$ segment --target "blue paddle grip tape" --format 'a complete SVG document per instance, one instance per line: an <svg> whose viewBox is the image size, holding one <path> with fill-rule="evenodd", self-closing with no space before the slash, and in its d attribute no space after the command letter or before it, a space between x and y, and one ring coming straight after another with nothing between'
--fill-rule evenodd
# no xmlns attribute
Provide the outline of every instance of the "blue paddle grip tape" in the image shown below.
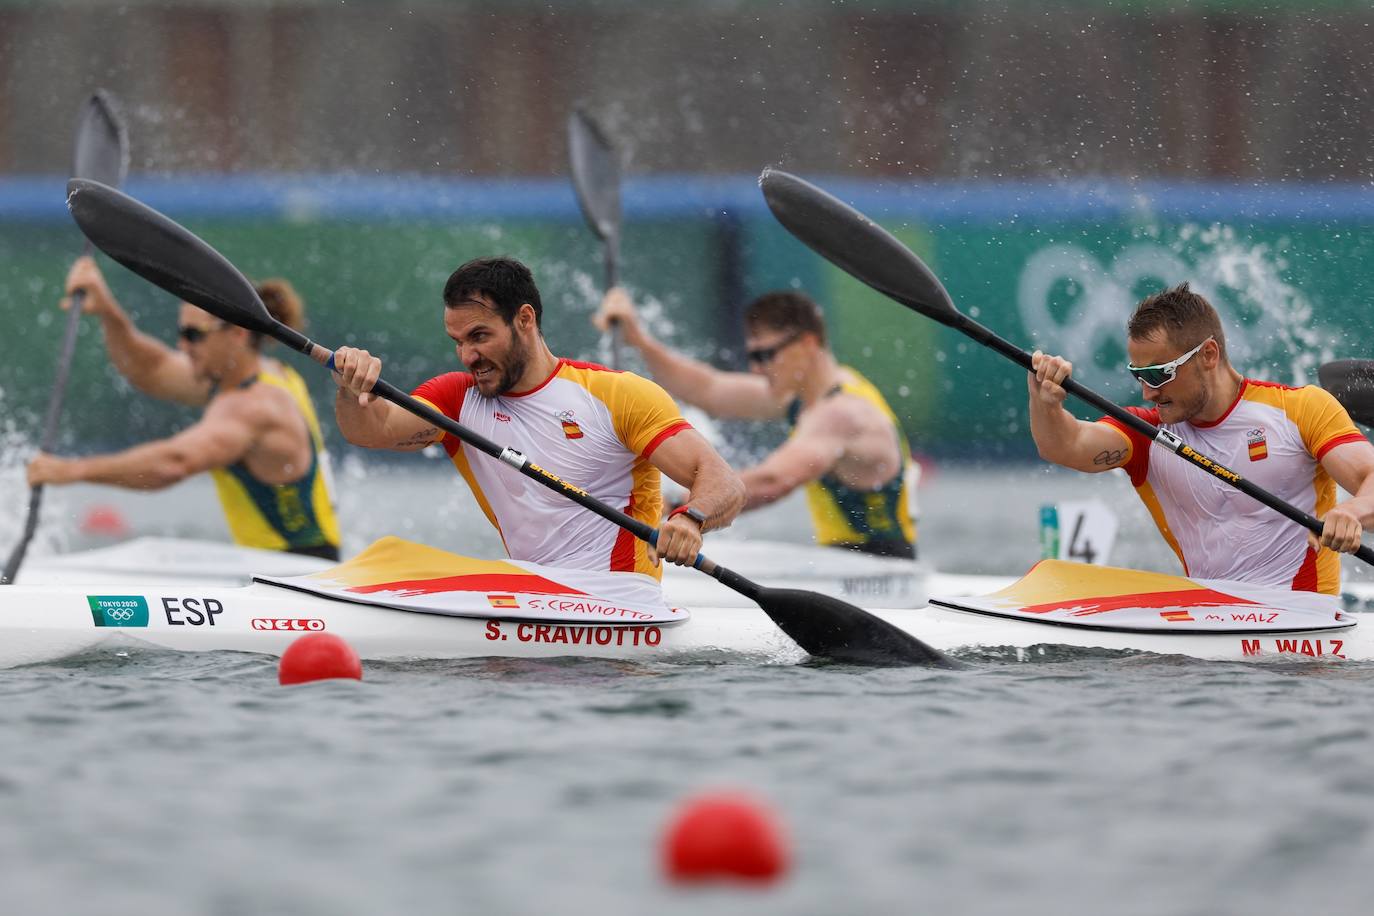
<svg viewBox="0 0 1374 916"><path fill-rule="evenodd" d="M328 360L325 365L328 370L333 371L335 370L335 364L334 355L332 351Z"/></svg>

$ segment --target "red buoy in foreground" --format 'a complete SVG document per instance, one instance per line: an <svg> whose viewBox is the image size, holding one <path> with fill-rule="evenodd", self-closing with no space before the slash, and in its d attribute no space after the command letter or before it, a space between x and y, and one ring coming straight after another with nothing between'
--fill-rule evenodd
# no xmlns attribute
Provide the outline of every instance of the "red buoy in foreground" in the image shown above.
<svg viewBox="0 0 1374 916"><path fill-rule="evenodd" d="M358 655L346 641L334 634L316 632L303 635L290 644L281 657L279 665L279 684L290 685L325 679L346 678L362 680L362 667Z"/></svg>
<svg viewBox="0 0 1374 916"><path fill-rule="evenodd" d="M710 793L686 800L668 827L663 844L664 869L669 879L680 882L695 882L721 880L739 880L763 883L778 879L786 872L789 862L783 832L773 815L760 803L737 793Z"/></svg>

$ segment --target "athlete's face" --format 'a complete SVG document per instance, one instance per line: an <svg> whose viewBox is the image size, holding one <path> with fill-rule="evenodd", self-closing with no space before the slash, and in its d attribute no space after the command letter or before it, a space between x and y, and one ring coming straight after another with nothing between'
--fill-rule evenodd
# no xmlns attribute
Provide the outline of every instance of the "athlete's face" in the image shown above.
<svg viewBox="0 0 1374 916"><path fill-rule="evenodd" d="M463 304L445 309L445 329L455 343L459 360L474 376L479 393L487 397L497 397L514 389L526 371L532 350L531 335L538 335L532 306L523 305L510 325L504 320L491 301L479 293Z"/></svg>
<svg viewBox="0 0 1374 916"><path fill-rule="evenodd" d="M792 330L779 330L763 326L750 328L745 343L749 370L765 377L772 392L779 395L793 394L800 390L811 362L810 358L814 349L814 336L809 333Z"/></svg>
<svg viewBox="0 0 1374 916"><path fill-rule="evenodd" d="M1211 371L1218 363L1219 351L1215 341L1208 341L1197 354L1178 367L1175 377L1158 388L1140 383L1142 398L1156 406L1162 423L1177 423L1192 419L1202 412L1210 400L1213 385ZM1135 366L1148 366L1164 364L1181 356L1191 348L1177 345L1163 332L1158 332L1144 339L1129 338L1127 344L1130 363Z"/></svg>
<svg viewBox="0 0 1374 916"><path fill-rule="evenodd" d="M178 316L178 348L188 356L194 373L201 380L217 382L231 372L246 355L245 348L249 333L229 324L193 305L182 303Z"/></svg>

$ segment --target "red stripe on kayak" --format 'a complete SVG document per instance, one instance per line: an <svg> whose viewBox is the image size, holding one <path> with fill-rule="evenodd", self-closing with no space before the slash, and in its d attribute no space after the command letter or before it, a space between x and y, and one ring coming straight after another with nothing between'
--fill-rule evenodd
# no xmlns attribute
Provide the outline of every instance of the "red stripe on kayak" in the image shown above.
<svg viewBox="0 0 1374 916"><path fill-rule="evenodd" d="M404 597L450 592L491 592L585 596L584 592L536 575L524 574L498 574L461 575L430 579L404 580L370 585L349 587L347 591L362 594L371 594L381 592L395 592Z"/></svg>
<svg viewBox="0 0 1374 916"><path fill-rule="evenodd" d="M1138 593L1115 596L1068 600L1029 606L1020 609L1023 613L1040 614L1061 610L1073 609L1073 616L1087 616L1119 610L1137 608L1186 608L1219 607L1234 605L1258 605L1258 602L1204 588L1148 593Z"/></svg>

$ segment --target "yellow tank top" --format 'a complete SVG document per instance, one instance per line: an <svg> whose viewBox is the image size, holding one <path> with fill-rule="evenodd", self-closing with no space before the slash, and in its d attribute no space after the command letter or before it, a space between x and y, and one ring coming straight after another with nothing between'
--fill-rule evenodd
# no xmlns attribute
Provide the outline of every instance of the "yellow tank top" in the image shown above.
<svg viewBox="0 0 1374 916"><path fill-rule="evenodd" d="M268 485L254 477L242 462L211 471L233 541L243 546L337 557L340 535L333 502L321 429L306 386L300 375L288 366L277 363L272 370L264 369L246 385L261 383L275 386L289 393L306 420L311 440L311 464L306 474L296 482L280 485Z"/></svg>
<svg viewBox="0 0 1374 916"><path fill-rule="evenodd" d="M915 557L916 530L909 511L908 471L912 463L908 444L895 415L879 391L869 381L849 367L842 367L852 378L837 385L829 394L847 393L860 397L877 407L893 423L902 459L902 469L888 481L871 491L852 488L830 473L806 484L805 491L815 530L817 543L830 546L843 546L882 555ZM788 406L788 420L794 427L801 410L800 399Z"/></svg>

